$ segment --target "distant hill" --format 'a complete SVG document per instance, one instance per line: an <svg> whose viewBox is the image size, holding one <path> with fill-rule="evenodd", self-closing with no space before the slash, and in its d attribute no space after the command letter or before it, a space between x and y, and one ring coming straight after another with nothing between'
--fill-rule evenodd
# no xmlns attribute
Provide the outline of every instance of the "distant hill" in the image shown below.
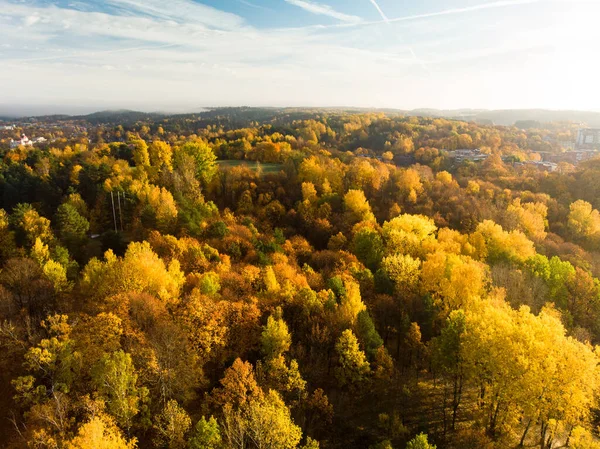
<svg viewBox="0 0 600 449"><path fill-rule="evenodd" d="M407 112L411 115L451 118L461 119L481 123L487 123L491 122L497 125L511 126L518 122L527 123L537 122L541 123L558 122L566 122L583 123L591 127L600 127L600 112L582 111L561 111L538 109L510 110L476 110L470 109L448 110L424 109L418 109Z"/></svg>
<svg viewBox="0 0 600 449"><path fill-rule="evenodd" d="M485 125L497 125L526 127L553 122L566 122L581 123L587 126L600 128L600 112L594 111L568 111L537 109L490 110L480 109L459 109L449 110L426 108L411 110L343 107L319 108L311 107L303 108L297 107L291 108L247 107L218 107L207 109L199 107L197 111L187 113L151 112L145 112L130 110L106 110L84 115L28 115L20 114L16 109L13 115L10 108L0 107L0 120L7 121L15 120L19 117L34 117L40 120L60 120L73 119L84 120L94 124L130 124L141 121L154 121L170 117L199 117L209 120L224 120L230 124L239 126L252 121L257 121L261 122L293 118L298 119L309 118L313 114L339 112L353 113L378 112L428 117L439 117L458 120L471 121Z"/></svg>
<svg viewBox="0 0 600 449"><path fill-rule="evenodd" d="M412 116L435 117L475 122L484 125L494 125L512 126L516 124L523 127L531 127L535 124L541 124L553 122L566 122L581 123L587 126L600 128L600 112L584 111L558 111L538 109L522 110L499 110L465 109L448 110L428 109L403 110L397 109L383 109L343 108L216 108L200 115L207 118L225 117L241 120L251 118L259 121L271 118L280 119L282 113L287 118L293 117L299 119L308 114L335 112L362 113L371 111L384 112L392 114L402 114Z"/></svg>
<svg viewBox="0 0 600 449"><path fill-rule="evenodd" d="M126 110L118 110L114 111L109 110L105 111L101 111L86 115L70 117L73 119L78 119L85 120L93 124L105 123L111 123L126 124L149 120L150 121L159 119L165 117L167 114L155 113L147 113L138 111Z"/></svg>

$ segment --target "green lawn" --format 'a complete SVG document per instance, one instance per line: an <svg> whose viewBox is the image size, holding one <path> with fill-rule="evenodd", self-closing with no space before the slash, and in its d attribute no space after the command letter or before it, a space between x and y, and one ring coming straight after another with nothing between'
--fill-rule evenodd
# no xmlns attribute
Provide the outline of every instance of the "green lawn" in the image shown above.
<svg viewBox="0 0 600 449"><path fill-rule="evenodd" d="M263 163L251 161L241 160L221 160L223 161L216 161L220 168L225 168L241 166L245 166L253 170L258 170L259 166L262 169L263 173L277 173L283 169L283 165L274 163Z"/></svg>

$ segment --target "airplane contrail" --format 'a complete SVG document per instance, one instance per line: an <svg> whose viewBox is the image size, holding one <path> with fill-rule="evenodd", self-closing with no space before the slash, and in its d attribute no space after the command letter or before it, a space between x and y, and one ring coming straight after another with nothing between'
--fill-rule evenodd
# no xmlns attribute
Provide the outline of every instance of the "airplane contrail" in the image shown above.
<svg viewBox="0 0 600 449"><path fill-rule="evenodd" d="M398 22L415 20L440 16L460 14L482 10L530 4L540 3L548 0L503 0L494 2L481 4L468 7L451 9L430 13L387 19L387 22ZM371 0L372 4L376 1Z"/></svg>
<svg viewBox="0 0 600 449"><path fill-rule="evenodd" d="M376 0L370 0L373 5L378 11L381 16L385 22L389 22L389 20L388 18L380 7Z"/></svg>
<svg viewBox="0 0 600 449"><path fill-rule="evenodd" d="M385 23L391 26L391 21L383 11L379 5L376 0L369 0L377 10ZM419 62L423 69L429 74L431 74L430 70L429 70L424 62L419 58L417 56L411 45L407 45L407 47L412 56L415 61ZM397 35L401 41L405 41L398 33Z"/></svg>
<svg viewBox="0 0 600 449"><path fill-rule="evenodd" d="M376 25L383 23L389 23L411 21L442 16L463 14L482 10L493 9L532 4L545 3L550 0L501 0L467 7L448 9L435 12L413 15L391 18L387 18L382 20L370 21L365 21L353 23L346 23L327 25L312 25L303 27L289 28L284 28L279 30L307 30L314 29L321 30L328 29L345 28L362 27ZM568 0L581 3L583 0ZM380 11L381 9L377 4L376 8ZM375 5L376 2L370 1Z"/></svg>

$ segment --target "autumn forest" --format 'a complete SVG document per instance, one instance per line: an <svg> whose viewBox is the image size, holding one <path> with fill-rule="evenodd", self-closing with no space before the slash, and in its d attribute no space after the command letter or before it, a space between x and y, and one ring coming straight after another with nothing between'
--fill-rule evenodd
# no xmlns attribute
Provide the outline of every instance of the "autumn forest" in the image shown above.
<svg viewBox="0 0 600 449"><path fill-rule="evenodd" d="M233 108L176 116L114 114L75 119L43 118L0 133L0 447L47 449L443 449L552 448L599 449L600 411L600 159L542 165L542 157L565 155L564 142L575 141L579 126L567 122L505 126L399 114L325 110L272 110ZM44 136L44 144L8 146L22 134Z"/></svg>

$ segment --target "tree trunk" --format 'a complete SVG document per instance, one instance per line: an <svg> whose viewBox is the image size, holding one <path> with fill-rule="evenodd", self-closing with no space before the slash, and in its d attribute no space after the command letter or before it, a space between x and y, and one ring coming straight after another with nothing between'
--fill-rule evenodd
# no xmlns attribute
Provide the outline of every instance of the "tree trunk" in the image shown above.
<svg viewBox="0 0 600 449"><path fill-rule="evenodd" d="M545 449L546 438L547 428L548 424L543 422L541 423L540 432L540 449Z"/></svg>
<svg viewBox="0 0 600 449"><path fill-rule="evenodd" d="M530 428L532 420L530 419L525 429L519 444L519 447L524 447L524 443L528 432Z"/></svg>
<svg viewBox="0 0 600 449"><path fill-rule="evenodd" d="M445 384L443 387L443 437L445 441L447 430L447 401L447 389Z"/></svg>
<svg viewBox="0 0 600 449"><path fill-rule="evenodd" d="M452 430L455 430L455 426L458 408L460 404L462 393L462 376L455 376L454 387L453 405L452 426Z"/></svg>
<svg viewBox="0 0 600 449"><path fill-rule="evenodd" d="M568 434L566 439L565 446L566 448L570 447L570 439L572 434L573 428L573 426L571 426Z"/></svg>
<svg viewBox="0 0 600 449"><path fill-rule="evenodd" d="M490 435L494 436L496 432L496 428L497 420L499 414L500 408L500 403L499 400L497 404L493 412L494 413L490 416L490 420L489 431Z"/></svg>

